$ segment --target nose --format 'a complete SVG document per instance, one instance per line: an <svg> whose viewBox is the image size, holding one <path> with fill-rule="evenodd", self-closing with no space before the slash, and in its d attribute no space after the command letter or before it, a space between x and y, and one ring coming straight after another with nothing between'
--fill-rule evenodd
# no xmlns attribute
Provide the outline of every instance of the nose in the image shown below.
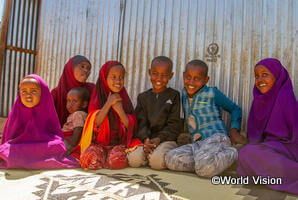
<svg viewBox="0 0 298 200"><path fill-rule="evenodd" d="M29 92L25 94L25 96L26 98L31 97L32 97L32 94Z"/></svg>
<svg viewBox="0 0 298 200"><path fill-rule="evenodd" d="M160 81L162 80L162 75L160 74L158 76L157 74L157 79L155 80Z"/></svg>
<svg viewBox="0 0 298 200"><path fill-rule="evenodd" d="M189 84L193 84L194 80L192 77L189 81Z"/></svg>
<svg viewBox="0 0 298 200"><path fill-rule="evenodd" d="M119 83L121 82L121 78L120 77L116 77L112 80L114 80L114 82Z"/></svg>
<svg viewBox="0 0 298 200"><path fill-rule="evenodd" d="M256 78L256 82L259 82L263 80L263 77L259 76L261 77Z"/></svg>

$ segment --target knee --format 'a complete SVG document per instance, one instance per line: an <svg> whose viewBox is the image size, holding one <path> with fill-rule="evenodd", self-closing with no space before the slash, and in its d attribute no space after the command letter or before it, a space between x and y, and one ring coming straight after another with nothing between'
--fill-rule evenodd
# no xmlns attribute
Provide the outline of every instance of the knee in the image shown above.
<svg viewBox="0 0 298 200"><path fill-rule="evenodd" d="M135 168L140 167L146 165L146 160L143 152L139 150L140 151L134 150L136 151L130 152L127 156L128 164L130 167L134 167Z"/></svg>
<svg viewBox="0 0 298 200"><path fill-rule="evenodd" d="M154 151L149 157L149 164L151 168L158 170L166 169L165 158L165 154L154 153Z"/></svg>
<svg viewBox="0 0 298 200"><path fill-rule="evenodd" d="M222 152L218 152L215 156L215 154L208 155L201 159L196 159L195 165L195 169L196 173L198 176L210 178L211 177L217 175L221 173L231 166L237 159L237 150L233 148L229 148Z"/></svg>

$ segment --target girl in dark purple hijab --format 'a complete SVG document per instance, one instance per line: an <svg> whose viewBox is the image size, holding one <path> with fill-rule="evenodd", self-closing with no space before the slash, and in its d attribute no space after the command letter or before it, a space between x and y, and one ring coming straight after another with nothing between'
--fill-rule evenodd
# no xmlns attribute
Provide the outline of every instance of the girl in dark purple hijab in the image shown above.
<svg viewBox="0 0 298 200"><path fill-rule="evenodd" d="M268 187L276 190L285 191L291 193L298 194L298 104L293 91L293 87L287 71L277 59L272 58L268 58L259 62L255 67L255 85L253 91L254 97L248 119L247 135L250 143L241 149L239 153L239 163L237 173L242 176L254 176L253 182L258 177L262 177L264 181L268 181ZM276 179L270 179L280 177L282 184L272 184Z"/></svg>
<svg viewBox="0 0 298 200"><path fill-rule="evenodd" d="M71 156L65 156L65 147L63 142L61 129L58 117L55 108L51 94L48 87L41 77L32 74L25 77L21 82L19 86L19 94L8 117L8 119L5 125L2 140L2 144L0 147L0 168L4 169L13 168L40 169L69 168L79 167L77 161Z"/></svg>

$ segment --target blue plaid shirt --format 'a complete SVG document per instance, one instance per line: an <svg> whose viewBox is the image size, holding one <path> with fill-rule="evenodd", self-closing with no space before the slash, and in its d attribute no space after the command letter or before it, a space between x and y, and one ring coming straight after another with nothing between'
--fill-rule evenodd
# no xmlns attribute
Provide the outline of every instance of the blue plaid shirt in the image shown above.
<svg viewBox="0 0 298 200"><path fill-rule="evenodd" d="M200 133L202 136L202 140L207 138L216 133L222 133L228 135L227 129L222 119L221 112L221 108L231 113L231 129L236 128L240 131L242 115L241 108L228 98L219 90L215 87L207 87L205 84L194 96L191 105L189 105L189 98L185 88L183 88L182 95L182 104L184 112L185 120L189 131L192 137L191 138L193 141L193 135L196 133ZM189 117L193 117L195 122L195 127L191 126L188 121Z"/></svg>

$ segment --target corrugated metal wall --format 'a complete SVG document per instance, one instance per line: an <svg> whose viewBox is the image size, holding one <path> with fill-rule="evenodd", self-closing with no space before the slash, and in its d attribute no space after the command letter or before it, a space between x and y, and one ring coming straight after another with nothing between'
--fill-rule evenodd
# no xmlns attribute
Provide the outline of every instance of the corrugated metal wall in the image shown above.
<svg viewBox="0 0 298 200"><path fill-rule="evenodd" d="M51 89L57 85L65 64L71 57L78 54L83 55L89 58L92 65L92 70L88 81L95 82L98 76L99 68L106 60L113 59L117 59L118 53L118 47L121 13L120 0L111 0L107 1L103 0L43 0L41 6L41 13L39 28L39 39L38 58L37 63L38 69L37 73L41 75L49 85Z"/></svg>
<svg viewBox="0 0 298 200"><path fill-rule="evenodd" d="M1 101L0 108L0 116L8 116L11 108L18 94L18 85L21 79L26 75L34 72L35 63L37 32L37 28L38 10L39 0L13 0L12 3L8 28L6 48L5 56L2 68L1 87L0 97Z"/></svg>
<svg viewBox="0 0 298 200"><path fill-rule="evenodd" d="M242 107L243 113L243 128L246 127L247 118L252 99L252 91L254 79L253 67L261 58L274 57L280 59L289 72L295 86L296 95L298 95L298 54L297 49L298 19L297 15L298 1L292 0L166 0L126 0L122 49L121 54L121 62L126 66L128 73L126 81L129 94L135 102L137 94L151 87L147 71L151 60L158 55L165 55L171 57L174 63L174 75L169 85L179 90L183 88L182 74L186 63L193 59L203 59L209 66L209 74L210 78L209 85L216 86L230 98ZM219 48L217 62L208 62L208 56L207 47L212 43L217 43ZM228 118L225 113L224 120Z"/></svg>
<svg viewBox="0 0 298 200"><path fill-rule="evenodd" d="M288 70L295 86L296 96L298 92L298 54L297 49L298 19L297 15L298 5L297 0L153 0L115 0L111 1L79 0L43 0L39 31L39 50L38 60L39 72L45 79L51 88L56 86L65 63L72 55L79 54L87 56L94 65L89 81L95 82L98 76L99 66L109 59L115 59L119 58L126 68L127 72L125 83L134 104L139 93L151 87L147 71L151 61L156 55L166 55L173 59L175 75L168 85L179 90L183 88L182 75L185 64L192 59L204 59L209 66L210 86L216 86L228 96L243 108L243 125L245 129L249 108L251 103L254 78L253 73L253 66L261 59L267 57L275 57L281 60ZM217 54L211 54L206 50L211 43L216 43L219 49ZM121 4L125 7L121 11ZM228 119L226 113L224 119Z"/></svg>

